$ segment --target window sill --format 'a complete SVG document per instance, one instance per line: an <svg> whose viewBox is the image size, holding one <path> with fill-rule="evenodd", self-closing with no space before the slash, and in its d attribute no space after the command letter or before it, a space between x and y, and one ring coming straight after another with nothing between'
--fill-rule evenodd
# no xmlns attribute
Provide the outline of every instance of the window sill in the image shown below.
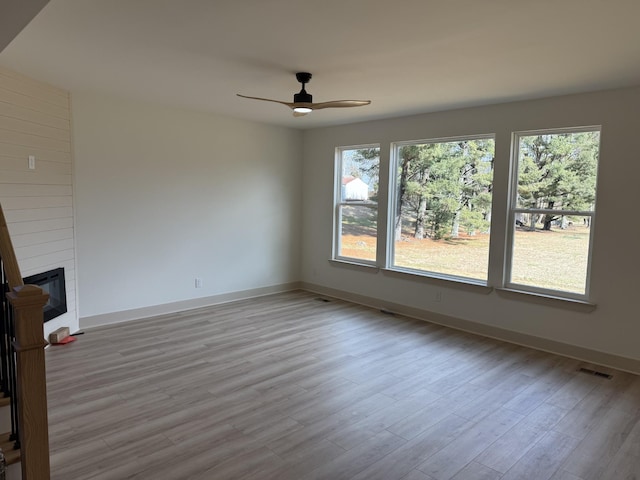
<svg viewBox="0 0 640 480"><path fill-rule="evenodd" d="M375 265L366 263L360 263L356 261L339 259L330 259L329 262L337 266L342 267L352 268L358 270L371 272L376 273L381 269Z"/></svg>
<svg viewBox="0 0 640 480"><path fill-rule="evenodd" d="M509 288L494 288L497 294L506 298L510 298L527 301L547 306L556 307L588 312L594 311L597 307L597 305L588 301L552 295Z"/></svg>
<svg viewBox="0 0 640 480"><path fill-rule="evenodd" d="M588 301L510 288L492 287L487 285L483 282L461 277L450 277L424 273L416 271L381 268L375 265L339 259L330 259L329 263L339 267L344 267L371 273L381 272L385 275L403 279L410 279L416 281L421 281L446 287L470 291L476 293L490 294L493 290L501 297L558 308L564 308L577 311L590 312L596 309L597 305Z"/></svg>
<svg viewBox="0 0 640 480"><path fill-rule="evenodd" d="M490 294L494 287L487 286L484 282L463 277L455 277L440 275L436 274L410 270L388 269L380 269L385 275L394 276L401 278L424 281L424 282L438 284L454 288L459 288L481 293Z"/></svg>

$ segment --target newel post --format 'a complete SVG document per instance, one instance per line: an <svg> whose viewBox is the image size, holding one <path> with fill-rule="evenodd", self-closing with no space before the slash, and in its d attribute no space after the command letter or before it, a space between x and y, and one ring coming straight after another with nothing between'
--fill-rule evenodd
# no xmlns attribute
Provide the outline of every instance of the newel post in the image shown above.
<svg viewBox="0 0 640 480"><path fill-rule="evenodd" d="M15 332L14 346L16 354L18 397L18 410L20 426L20 436L22 480L50 480L48 424L44 348L47 344L43 337L43 308L50 296L34 285L17 286L7 296L14 310Z"/></svg>

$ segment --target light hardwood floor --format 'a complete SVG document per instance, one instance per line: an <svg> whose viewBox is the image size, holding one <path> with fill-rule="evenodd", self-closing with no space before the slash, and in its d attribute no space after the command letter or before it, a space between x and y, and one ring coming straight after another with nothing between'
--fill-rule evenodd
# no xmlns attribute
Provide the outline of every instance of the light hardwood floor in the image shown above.
<svg viewBox="0 0 640 480"><path fill-rule="evenodd" d="M48 348L47 355L52 480L145 479L352 480L514 480L616 480L640 478L640 376L587 365L613 374L612 380L579 372L581 362L334 300L325 303L307 292L292 292L151 319L89 330L72 344Z"/></svg>

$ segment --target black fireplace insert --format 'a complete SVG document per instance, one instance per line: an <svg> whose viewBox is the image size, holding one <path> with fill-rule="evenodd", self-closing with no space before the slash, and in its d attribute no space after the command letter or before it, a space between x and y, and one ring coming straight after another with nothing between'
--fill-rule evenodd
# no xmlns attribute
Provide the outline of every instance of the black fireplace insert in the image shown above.
<svg viewBox="0 0 640 480"><path fill-rule="evenodd" d="M33 275L23 278L24 284L29 284L36 285L42 288L44 292L49 293L49 299L47 303L44 307L44 323L67 312L66 293L64 269L62 267L50 271Z"/></svg>

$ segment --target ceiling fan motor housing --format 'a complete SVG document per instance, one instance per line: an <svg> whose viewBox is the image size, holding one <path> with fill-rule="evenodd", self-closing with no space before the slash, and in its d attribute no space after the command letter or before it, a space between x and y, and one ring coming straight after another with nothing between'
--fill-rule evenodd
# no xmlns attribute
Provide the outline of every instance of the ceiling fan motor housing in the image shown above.
<svg viewBox="0 0 640 480"><path fill-rule="evenodd" d="M304 88L299 92L300 93L294 94L294 103L312 103L312 95L307 93L304 89Z"/></svg>

